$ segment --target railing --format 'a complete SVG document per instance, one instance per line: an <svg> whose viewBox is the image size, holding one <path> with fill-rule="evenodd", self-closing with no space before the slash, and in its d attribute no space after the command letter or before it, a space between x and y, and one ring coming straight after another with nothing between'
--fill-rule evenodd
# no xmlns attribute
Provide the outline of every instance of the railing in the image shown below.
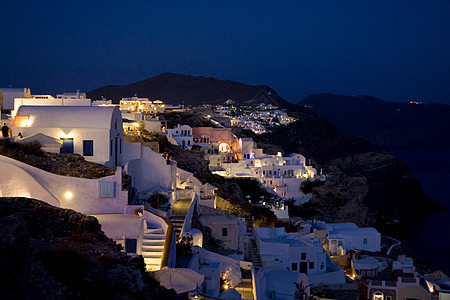
<svg viewBox="0 0 450 300"><path fill-rule="evenodd" d="M181 231L180 236L181 237L187 232L191 230L192 223L192 219L194 214L194 211L197 205L198 199L197 194L195 193L193 193L193 197L191 202L187 213L185 217L184 223Z"/></svg>
<svg viewBox="0 0 450 300"><path fill-rule="evenodd" d="M172 247L173 236L174 230L173 226L169 219L165 218L163 218L166 223L168 226L165 238L165 240L162 258L160 267L163 268L163 267L168 266L170 255L170 251Z"/></svg>
<svg viewBox="0 0 450 300"><path fill-rule="evenodd" d="M373 280L372 282L371 280L371 285L376 286L383 286L383 281Z"/></svg>
<svg viewBox="0 0 450 300"><path fill-rule="evenodd" d="M410 277L401 277L401 282L404 283L415 283L417 282L416 278Z"/></svg>

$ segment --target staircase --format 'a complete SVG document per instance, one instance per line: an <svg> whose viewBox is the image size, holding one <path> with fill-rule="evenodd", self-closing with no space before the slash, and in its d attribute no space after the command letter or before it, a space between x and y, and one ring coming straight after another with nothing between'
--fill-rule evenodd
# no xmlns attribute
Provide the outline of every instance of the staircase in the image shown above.
<svg viewBox="0 0 450 300"><path fill-rule="evenodd" d="M143 256L147 271L155 271L160 269L163 253L165 241L165 234L161 228L152 228L150 227L145 230L143 239L142 244L141 255Z"/></svg>
<svg viewBox="0 0 450 300"><path fill-rule="evenodd" d="M182 199L177 201L171 206L172 210L171 217L169 218L174 227L174 231L176 235L176 240L180 239L181 237L180 235L184 224L185 218L189 208L190 202L191 204L192 199Z"/></svg>
<svg viewBox="0 0 450 300"><path fill-rule="evenodd" d="M241 272L242 276L241 283L238 284L235 288L241 295L242 296L241 300L253 300L253 292L252 275L250 270L243 270L241 267Z"/></svg>
<svg viewBox="0 0 450 300"><path fill-rule="evenodd" d="M170 218L170 220L174 227L174 231L176 235L176 240L177 240L182 237L180 237L185 218L185 216L181 215L172 215Z"/></svg>
<svg viewBox="0 0 450 300"><path fill-rule="evenodd" d="M258 250L257 247L256 243L253 238L250 239L251 245L251 256L253 264L257 267L261 267L262 266L261 261L260 255Z"/></svg>

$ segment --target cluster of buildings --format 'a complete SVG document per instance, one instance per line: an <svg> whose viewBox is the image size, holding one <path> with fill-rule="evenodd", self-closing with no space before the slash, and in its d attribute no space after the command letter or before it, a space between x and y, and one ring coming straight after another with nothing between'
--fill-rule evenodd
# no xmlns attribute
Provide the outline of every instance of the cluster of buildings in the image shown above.
<svg viewBox="0 0 450 300"><path fill-rule="evenodd" d="M236 126L245 128L250 130L257 134L269 132L269 128L272 127L282 125L287 125L292 122L296 121L296 119L288 115L287 112L275 106L268 104L261 103L256 107L243 107L241 111L237 114L235 113L231 114L232 110L228 110L223 107L218 107L218 110L224 114L230 116L232 126Z"/></svg>
<svg viewBox="0 0 450 300"><path fill-rule="evenodd" d="M177 162L166 158L141 143L126 142L126 136L136 133L127 123L141 122L148 130L165 134L172 143L187 149L195 147L204 151L212 172L228 177L244 177L256 179L271 192L283 198L304 199L299 186L305 180L321 179L316 170L307 164L304 156L295 153L288 156L264 154L250 138L238 138L225 126L191 128L188 124L169 128L155 117L145 118L146 112L162 110L163 103L142 98L123 99L119 108L104 100L91 102L83 93L63 94L55 98L47 95L34 96L26 89L15 95L13 101L4 96L3 107L13 111L5 120L11 128L12 136L0 140L14 142L39 141L45 151L60 153L76 153L88 160L116 169L115 174L98 179L77 178L53 174L4 156L0 156L0 168L5 176L0 177L0 197L19 197L39 199L57 207L73 209L98 219L106 235L116 241L128 255L142 255L149 271L157 271L166 267L174 268L177 259L176 242L183 238L189 242L193 252L185 266L202 275L203 282L189 293L190 298L255 299L290 299L303 297L325 286L343 298L383 300L408 299L431 299L440 287L418 275L411 260L400 256L397 261L379 259L383 248L380 234L373 228L361 228L351 223L328 224L323 222L299 220L297 232L288 232L283 228L255 228L246 220L216 209L216 187L208 183L203 183L191 173L177 167ZM203 249L203 233L194 224L209 228L210 237L221 242L220 254ZM157 208L142 204L154 193L167 195L168 205ZM183 216L173 214L171 208L183 203L187 205ZM123 188L122 172L126 172L131 178L131 186L128 191ZM284 202L279 202L276 209L286 211L279 215L289 220Z"/></svg>

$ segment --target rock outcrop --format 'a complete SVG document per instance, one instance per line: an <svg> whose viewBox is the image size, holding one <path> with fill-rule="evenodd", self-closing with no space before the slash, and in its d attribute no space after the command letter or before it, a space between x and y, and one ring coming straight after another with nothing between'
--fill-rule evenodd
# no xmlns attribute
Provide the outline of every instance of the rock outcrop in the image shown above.
<svg viewBox="0 0 450 300"><path fill-rule="evenodd" d="M145 272L145 266L142 257L133 258L121 252L118 245L103 233L97 219L70 210L57 208L37 200L25 198L0 198L0 293L4 299L115 299L139 299L150 298L159 293L168 296L168 291L160 287L158 283Z"/></svg>

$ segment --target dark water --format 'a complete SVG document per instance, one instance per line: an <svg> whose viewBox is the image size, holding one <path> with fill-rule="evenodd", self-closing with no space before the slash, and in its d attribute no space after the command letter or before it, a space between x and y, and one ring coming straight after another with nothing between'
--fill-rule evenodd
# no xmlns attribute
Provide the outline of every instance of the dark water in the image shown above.
<svg viewBox="0 0 450 300"><path fill-rule="evenodd" d="M450 147L386 147L386 151L394 155L410 166L415 176L422 184L422 188L425 192L439 203L450 208ZM406 252L413 257L429 262L433 263L436 268L441 270L448 275L450 275L450 209L446 209L429 215L425 220L421 222L418 230L410 240L404 242Z"/></svg>

